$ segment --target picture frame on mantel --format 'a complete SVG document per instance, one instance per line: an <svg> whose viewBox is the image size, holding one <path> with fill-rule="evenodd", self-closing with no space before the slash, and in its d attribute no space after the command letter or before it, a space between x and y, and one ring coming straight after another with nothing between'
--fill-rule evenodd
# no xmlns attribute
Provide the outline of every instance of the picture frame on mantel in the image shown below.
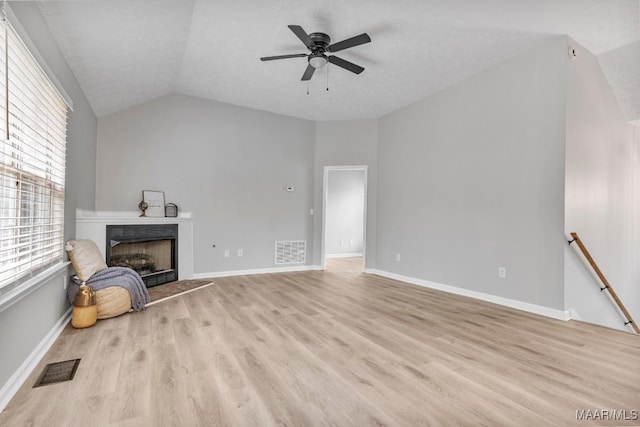
<svg viewBox="0 0 640 427"><path fill-rule="evenodd" d="M142 196L143 202L147 203L147 208L144 213L146 217L165 217L165 196L163 191L142 190Z"/></svg>

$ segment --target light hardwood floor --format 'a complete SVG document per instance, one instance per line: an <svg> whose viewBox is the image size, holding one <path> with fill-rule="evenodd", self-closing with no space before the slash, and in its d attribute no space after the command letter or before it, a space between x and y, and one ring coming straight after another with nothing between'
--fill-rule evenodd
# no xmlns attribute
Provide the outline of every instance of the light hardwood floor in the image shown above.
<svg viewBox="0 0 640 427"><path fill-rule="evenodd" d="M98 322L94 327L82 330L66 328L41 363L0 416L1 426L370 426L467 426L638 425L640 421L576 421L576 411L626 410L627 419L640 409L640 337L576 322L562 322L362 273L361 260L331 259L328 270L214 279L216 284L157 304L144 311ZM31 389L45 364L75 358L82 359L73 381Z"/></svg>

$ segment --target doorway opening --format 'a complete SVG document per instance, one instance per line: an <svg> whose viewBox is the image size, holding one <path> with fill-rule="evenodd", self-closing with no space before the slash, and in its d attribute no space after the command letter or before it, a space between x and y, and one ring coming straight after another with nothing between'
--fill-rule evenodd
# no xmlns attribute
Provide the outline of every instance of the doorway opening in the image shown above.
<svg viewBox="0 0 640 427"><path fill-rule="evenodd" d="M365 267L366 245L367 166L326 166L324 170L323 191L322 249L322 268L341 270L347 272L363 272Z"/></svg>

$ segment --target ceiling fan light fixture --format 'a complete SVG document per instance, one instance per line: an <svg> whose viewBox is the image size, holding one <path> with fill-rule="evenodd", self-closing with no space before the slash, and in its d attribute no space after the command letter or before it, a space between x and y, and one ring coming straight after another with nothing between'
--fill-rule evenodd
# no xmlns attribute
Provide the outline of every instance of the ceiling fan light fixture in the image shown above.
<svg viewBox="0 0 640 427"><path fill-rule="evenodd" d="M309 58L309 64L316 69L322 68L323 67L327 64L328 60L328 58L323 54L318 54L316 55L311 55Z"/></svg>

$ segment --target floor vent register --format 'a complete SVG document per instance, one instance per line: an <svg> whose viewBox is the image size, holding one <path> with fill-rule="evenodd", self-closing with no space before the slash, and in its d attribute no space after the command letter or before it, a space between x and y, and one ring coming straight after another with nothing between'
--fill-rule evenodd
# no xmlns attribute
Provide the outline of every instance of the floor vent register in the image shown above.
<svg viewBox="0 0 640 427"><path fill-rule="evenodd" d="M33 387L38 387L61 382L72 380L75 374L81 359L75 359L66 361L48 364Z"/></svg>

